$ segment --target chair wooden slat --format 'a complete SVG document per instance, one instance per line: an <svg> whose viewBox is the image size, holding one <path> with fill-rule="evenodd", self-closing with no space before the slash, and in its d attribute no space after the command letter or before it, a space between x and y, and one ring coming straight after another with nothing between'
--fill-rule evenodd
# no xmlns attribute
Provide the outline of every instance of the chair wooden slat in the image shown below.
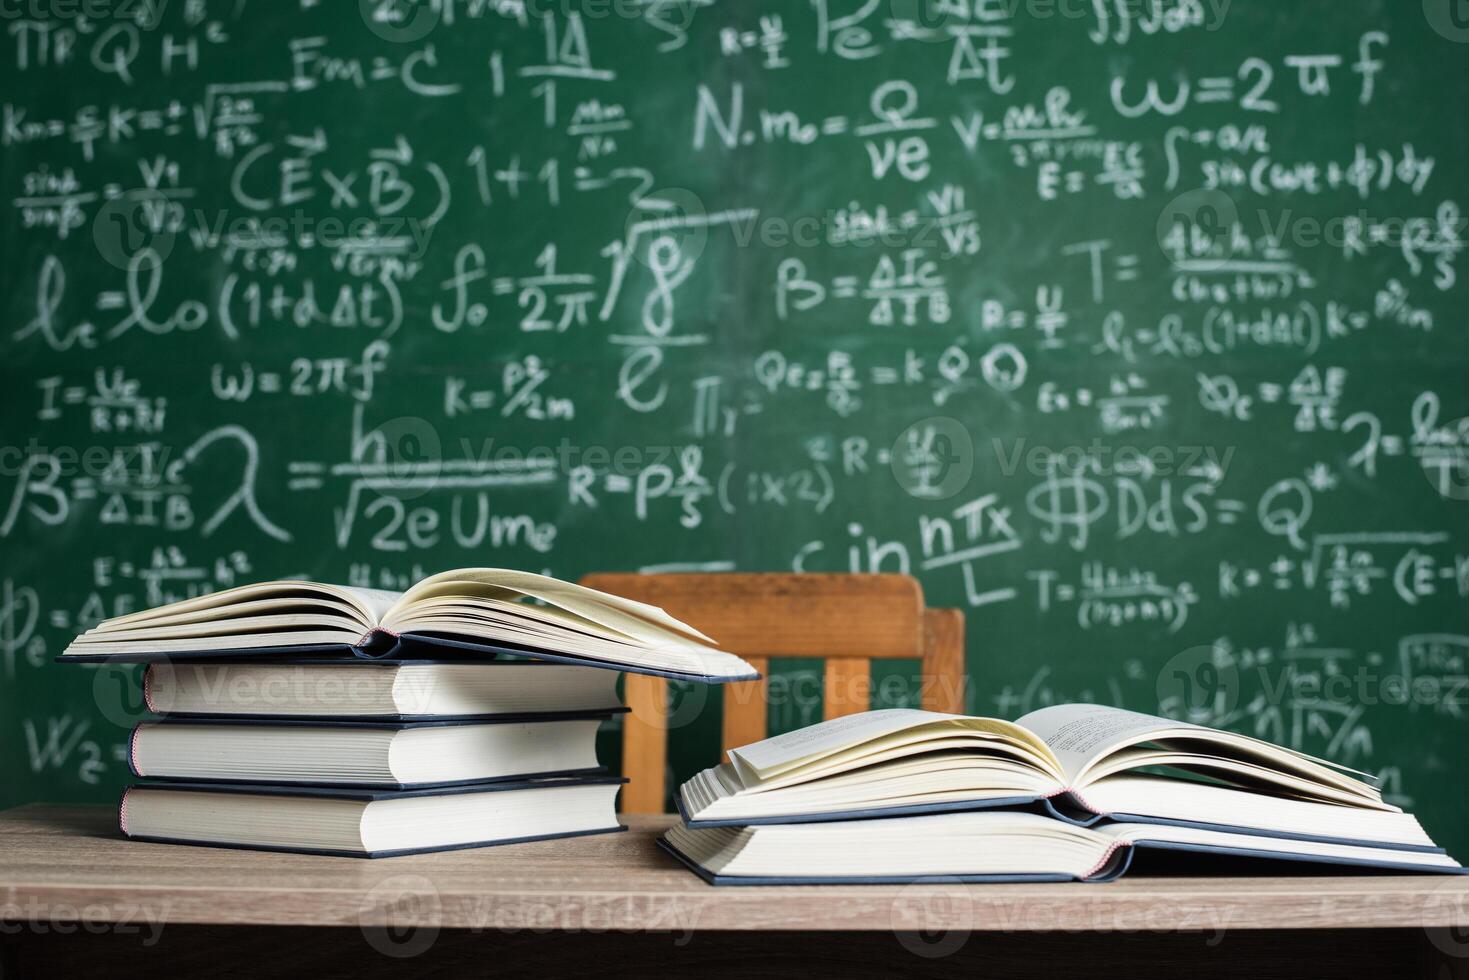
<svg viewBox="0 0 1469 980"><path fill-rule="evenodd" d="M925 640L921 664L921 700L923 709L939 712L961 714L966 712L965 620L963 612L957 609L939 608L924 610Z"/></svg>
<svg viewBox="0 0 1469 980"><path fill-rule="evenodd" d="M831 719L862 712L868 709L871 701L871 660L859 657L834 657L826 660L824 675L823 719Z"/></svg>
<svg viewBox="0 0 1469 980"><path fill-rule="evenodd" d="M624 699L631 712L623 715L623 774L631 780L620 792L620 806L623 813L662 813L665 807L666 793L668 699L667 682L663 678L638 674L625 674L624 679Z"/></svg>
<svg viewBox="0 0 1469 980"><path fill-rule="evenodd" d="M768 704L767 700L769 663L767 658L755 657L747 659L763 675L761 680L726 684L724 689L721 746L724 751L764 739L767 735Z"/></svg>

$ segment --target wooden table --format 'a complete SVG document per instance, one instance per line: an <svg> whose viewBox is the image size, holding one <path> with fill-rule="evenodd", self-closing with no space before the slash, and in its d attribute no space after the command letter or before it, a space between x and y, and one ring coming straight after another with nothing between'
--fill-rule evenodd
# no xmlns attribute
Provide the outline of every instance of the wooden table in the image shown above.
<svg viewBox="0 0 1469 980"><path fill-rule="evenodd" d="M376 975L397 967L420 975L459 968L502 976L668 972L760 975L800 968L862 976L907 974L1058 977L1118 968L1129 978L1189 976L1469 976L1469 879L1440 877L1132 878L1109 884L956 885L713 888L653 847L672 817L632 817L627 833L373 861L141 843L120 838L111 808L28 806L0 813L0 975L74 975L100 961L112 972L237 972L245 959L252 975Z"/></svg>

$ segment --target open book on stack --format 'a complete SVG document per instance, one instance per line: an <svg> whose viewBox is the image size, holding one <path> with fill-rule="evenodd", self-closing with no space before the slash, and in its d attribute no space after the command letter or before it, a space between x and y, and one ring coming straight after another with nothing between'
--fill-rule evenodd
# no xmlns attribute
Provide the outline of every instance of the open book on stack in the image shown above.
<svg viewBox="0 0 1469 980"><path fill-rule="evenodd" d="M1043 708L1014 722L898 709L846 716L730 751L730 762L699 774L681 787L677 801L684 822L667 833L663 846L715 883L890 881L944 874L966 880L1052 879L1098 880L1121 875L1136 852L1153 852L1438 872L1460 870L1410 814L1386 802L1364 774L1250 737L1098 705L1074 704ZM1214 864L1226 874L1234 864L1225 859Z"/></svg>
<svg viewBox="0 0 1469 980"><path fill-rule="evenodd" d="M122 832L144 840L373 856L621 830L613 804L622 779L609 776L597 760L598 725L622 709L616 689L619 671L638 671L708 682L758 676L751 666L661 609L534 574L501 569L465 569L433 576L401 594L291 580L244 586L105 621L76 639L59 658L63 662L144 662L144 701L159 718L136 726L129 743L129 767L142 782L127 789L119 809Z"/></svg>
<svg viewBox="0 0 1469 980"><path fill-rule="evenodd" d="M141 661L174 658L355 655L362 657L462 655L528 657L713 683L758 678L758 672L740 657L718 650L711 639L657 607L532 573L507 569L475 568L445 572L424 579L404 593L286 580L247 585L107 620L76 638L61 655L61 661Z"/></svg>

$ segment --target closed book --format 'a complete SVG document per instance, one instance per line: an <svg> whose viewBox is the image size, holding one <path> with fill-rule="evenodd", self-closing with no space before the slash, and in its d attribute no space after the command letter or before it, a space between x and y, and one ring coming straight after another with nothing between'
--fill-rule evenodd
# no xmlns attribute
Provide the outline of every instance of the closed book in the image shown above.
<svg viewBox="0 0 1469 980"><path fill-rule="evenodd" d="M397 722L168 719L140 724L133 730L129 747L130 768L139 778L405 788L449 785L540 776L601 773L596 758L595 736L599 723L611 715L601 714L566 718L551 716L530 720L493 719L471 722Z"/></svg>
<svg viewBox="0 0 1469 980"><path fill-rule="evenodd" d="M180 783L142 783L127 788L120 805L119 822L124 835L146 841L258 849L371 858L622 831L613 806L622 778L602 777L508 781L447 788L400 791L378 791L271 785L251 786Z"/></svg>
<svg viewBox="0 0 1469 980"><path fill-rule="evenodd" d="M490 660L481 662L372 660L296 660L285 662L170 662L149 664L142 677L146 706L156 714L174 716L247 717L283 718L294 717L412 720L527 717L546 713L605 712L621 710L616 690L617 673L606 670L533 661Z"/></svg>

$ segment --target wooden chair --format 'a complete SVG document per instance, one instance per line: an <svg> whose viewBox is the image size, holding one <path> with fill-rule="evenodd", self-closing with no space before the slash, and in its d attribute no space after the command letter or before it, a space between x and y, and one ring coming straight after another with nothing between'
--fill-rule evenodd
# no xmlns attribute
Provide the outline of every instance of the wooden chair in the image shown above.
<svg viewBox="0 0 1469 980"><path fill-rule="evenodd" d="M907 575L753 573L668 574L603 573L584 576L582 585L659 606L715 639L722 649L741 655L767 676L769 657L824 658L824 717L829 719L866 710L870 703L870 666L873 659L904 658L921 660L921 703L925 709L962 714L965 704L964 616L958 609L925 609L920 584ZM667 682L661 678L628 673L625 677L625 699L631 712L624 716L623 773L631 779L621 796L623 813L662 813L667 796L666 777L668 714ZM724 684L722 743L724 752L767 736L767 680Z"/></svg>

